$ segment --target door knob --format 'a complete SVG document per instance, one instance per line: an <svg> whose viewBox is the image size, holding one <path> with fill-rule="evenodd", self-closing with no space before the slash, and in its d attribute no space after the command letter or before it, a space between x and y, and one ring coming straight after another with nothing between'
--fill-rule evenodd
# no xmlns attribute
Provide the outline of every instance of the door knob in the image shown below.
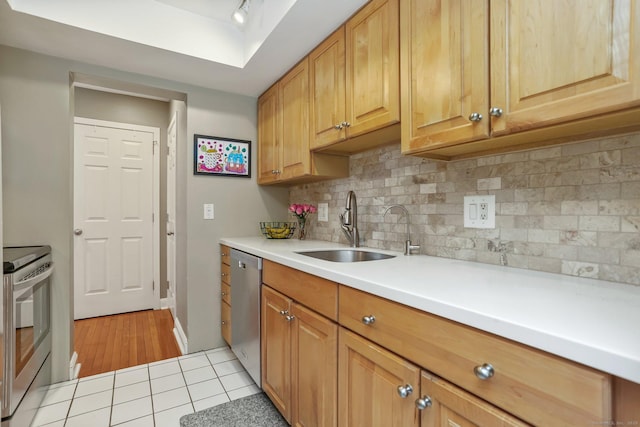
<svg viewBox="0 0 640 427"><path fill-rule="evenodd" d="M469 115L469 120L475 122L481 121L482 120L482 116L480 113L474 112Z"/></svg>
<svg viewBox="0 0 640 427"><path fill-rule="evenodd" d="M83 230L81 229L74 229L74 234L77 236L79 236L83 234Z"/></svg>
<svg viewBox="0 0 640 427"><path fill-rule="evenodd" d="M493 107L489 110L489 114L494 117L499 117L503 114L503 110L501 108L497 107Z"/></svg>
<svg viewBox="0 0 640 427"><path fill-rule="evenodd" d="M413 387L409 384L407 384L403 386L402 385L398 386L397 389L398 395L402 398L407 398L413 391Z"/></svg>

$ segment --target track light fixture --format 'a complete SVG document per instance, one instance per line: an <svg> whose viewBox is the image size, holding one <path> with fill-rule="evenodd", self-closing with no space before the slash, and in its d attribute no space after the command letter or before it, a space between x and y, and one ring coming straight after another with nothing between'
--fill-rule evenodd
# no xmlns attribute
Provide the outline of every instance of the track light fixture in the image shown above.
<svg viewBox="0 0 640 427"><path fill-rule="evenodd" d="M232 20L237 24L241 26L245 24L248 17L249 9L249 0L242 0L240 4L232 14Z"/></svg>

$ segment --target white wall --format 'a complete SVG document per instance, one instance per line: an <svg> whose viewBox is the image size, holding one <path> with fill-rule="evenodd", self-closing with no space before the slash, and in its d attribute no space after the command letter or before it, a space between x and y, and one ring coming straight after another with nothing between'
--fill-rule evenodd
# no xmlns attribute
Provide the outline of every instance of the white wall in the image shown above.
<svg viewBox="0 0 640 427"><path fill-rule="evenodd" d="M281 216L286 211L287 189L257 187L256 181L256 160L257 111L255 98L233 95L201 88L47 56L0 45L0 102L2 109L4 243L17 244L47 243L52 246L56 269L53 281L54 318L53 323L53 358L55 380L64 380L68 372L68 361L73 350L72 329L73 297L72 256L72 132L73 92L69 86L69 73L74 72L135 84L182 92L187 96L186 115L183 119L187 133L179 135L178 170L178 214L177 235L178 255L178 317L189 339L189 352L221 345L220 322L220 282L218 238L224 235L257 235L259 221ZM199 176L193 176L193 133L252 140L253 175L252 179ZM216 203L216 220L202 221L202 206L204 202Z"/></svg>

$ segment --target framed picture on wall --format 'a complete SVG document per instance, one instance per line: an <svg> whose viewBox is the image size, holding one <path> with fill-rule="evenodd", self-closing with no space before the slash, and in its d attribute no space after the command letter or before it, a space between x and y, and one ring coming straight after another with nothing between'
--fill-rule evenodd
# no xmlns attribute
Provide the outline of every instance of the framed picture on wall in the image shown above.
<svg viewBox="0 0 640 427"><path fill-rule="evenodd" d="M251 177L251 141L194 134L194 174L216 176Z"/></svg>

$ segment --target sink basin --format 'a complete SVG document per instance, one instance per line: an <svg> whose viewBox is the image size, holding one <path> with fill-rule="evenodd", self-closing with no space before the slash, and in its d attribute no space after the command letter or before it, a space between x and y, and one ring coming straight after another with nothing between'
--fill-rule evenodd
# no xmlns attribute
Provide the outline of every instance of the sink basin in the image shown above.
<svg viewBox="0 0 640 427"><path fill-rule="evenodd" d="M306 251L296 252L299 254L323 260L335 262L356 262L380 260L396 257L395 256L382 253L366 251L354 249L336 249L334 250L328 250Z"/></svg>

